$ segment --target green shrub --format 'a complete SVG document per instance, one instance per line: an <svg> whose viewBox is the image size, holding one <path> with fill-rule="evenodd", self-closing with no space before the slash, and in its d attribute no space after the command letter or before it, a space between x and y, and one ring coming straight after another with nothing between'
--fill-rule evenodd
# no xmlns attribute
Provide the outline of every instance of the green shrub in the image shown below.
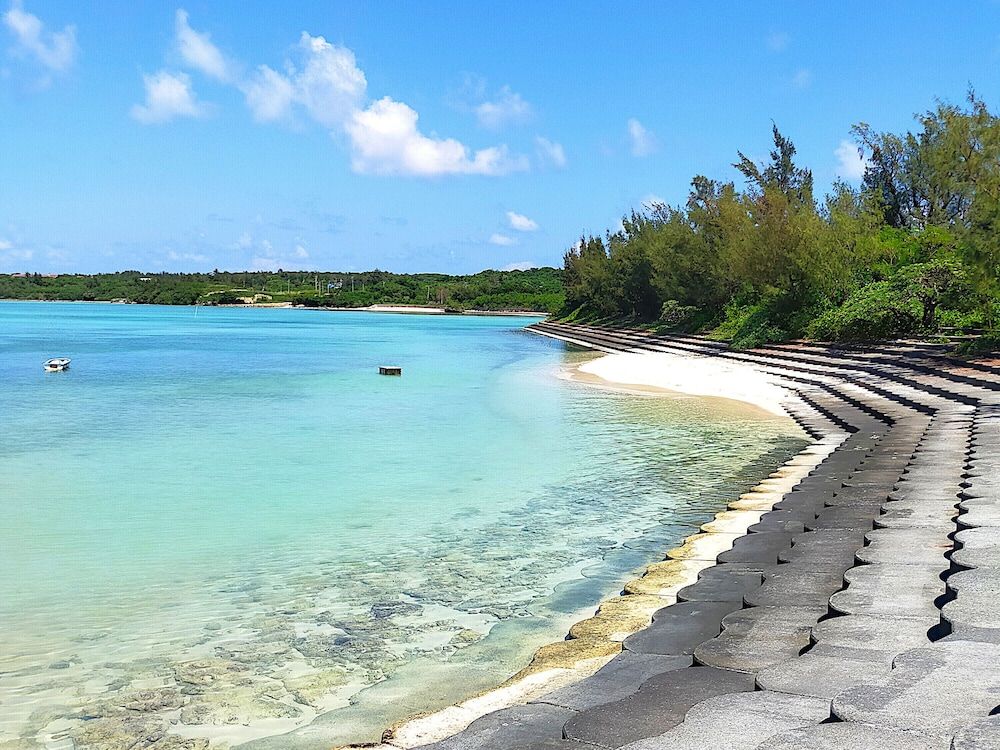
<svg viewBox="0 0 1000 750"><path fill-rule="evenodd" d="M1000 333L994 332L990 332L978 338L964 342L958 347L958 353L962 355L973 356L1000 351Z"/></svg>
<svg viewBox="0 0 1000 750"><path fill-rule="evenodd" d="M980 308L970 310L940 309L937 313L937 323L939 327L964 329L977 328L981 328L985 325L983 313Z"/></svg>
<svg viewBox="0 0 1000 750"><path fill-rule="evenodd" d="M676 300L671 299L664 302L661 308L661 313L659 321L663 326L669 329L678 329L687 326L695 316L698 310L695 306L683 305Z"/></svg>
<svg viewBox="0 0 1000 750"><path fill-rule="evenodd" d="M202 298L207 304L224 305L243 304L243 295L230 291L225 291L213 294L206 295ZM250 292L248 296L254 296Z"/></svg>
<svg viewBox="0 0 1000 750"><path fill-rule="evenodd" d="M866 341L891 338L915 332L920 326L922 309L919 302L905 293L899 286L888 281L880 281L869 284L853 293L841 306L829 310L822 314L807 327L807 334L813 338L829 340L843 340Z"/></svg>
<svg viewBox="0 0 1000 750"><path fill-rule="evenodd" d="M733 348L738 349L754 348L765 344L788 339L790 334L788 328L783 325L783 302L778 295L767 295L753 303L735 301L726 306L724 319L712 334L713 338L728 340Z"/></svg>
<svg viewBox="0 0 1000 750"><path fill-rule="evenodd" d="M312 308L319 307L329 304L328 301L314 294L304 294L296 297L293 302L293 305Z"/></svg>

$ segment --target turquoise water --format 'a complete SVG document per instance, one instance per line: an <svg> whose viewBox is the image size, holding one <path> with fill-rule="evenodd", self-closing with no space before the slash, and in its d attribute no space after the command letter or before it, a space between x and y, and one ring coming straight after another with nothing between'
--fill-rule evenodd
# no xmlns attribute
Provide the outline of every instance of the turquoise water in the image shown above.
<svg viewBox="0 0 1000 750"><path fill-rule="evenodd" d="M310 748L377 738L383 725L416 711L437 707L500 682L527 662L534 647L562 637L570 623L717 510L805 443L793 423L717 400L623 395L570 382L555 375L588 356L520 329L532 319L48 303L0 303L0 742L20 737L49 747L103 747L124 736L206 737L216 746ZM44 373L40 363L51 355L73 358L69 372ZM402 378L378 377L379 364L401 364Z"/></svg>

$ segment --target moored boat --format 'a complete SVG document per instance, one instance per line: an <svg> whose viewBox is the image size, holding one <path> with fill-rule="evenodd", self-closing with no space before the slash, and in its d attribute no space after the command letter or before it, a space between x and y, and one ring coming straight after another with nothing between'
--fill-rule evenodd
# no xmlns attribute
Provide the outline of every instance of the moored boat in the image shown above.
<svg viewBox="0 0 1000 750"><path fill-rule="evenodd" d="M51 358L45 361L43 365L45 371L50 372L62 371L68 369L71 361L69 358L61 357Z"/></svg>

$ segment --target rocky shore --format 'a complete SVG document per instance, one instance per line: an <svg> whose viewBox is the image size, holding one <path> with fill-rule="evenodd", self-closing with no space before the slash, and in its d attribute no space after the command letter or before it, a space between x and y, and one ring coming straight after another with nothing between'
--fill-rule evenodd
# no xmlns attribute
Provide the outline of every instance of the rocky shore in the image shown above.
<svg viewBox="0 0 1000 750"><path fill-rule="evenodd" d="M792 343L739 353L695 336L659 336L633 331L545 322L530 326L533 331L604 352L667 353L750 365L789 391L785 408L815 440L811 446L719 515L572 631L566 641L548 648L491 703L483 698L403 726L386 736L383 747L425 747L440 750L740 749L881 748L952 750L1000 746L1000 613L1000 506L995 489L1000 463L1000 362L954 360L944 347L904 342L866 349ZM530 676L573 667L594 673L558 687Z"/></svg>

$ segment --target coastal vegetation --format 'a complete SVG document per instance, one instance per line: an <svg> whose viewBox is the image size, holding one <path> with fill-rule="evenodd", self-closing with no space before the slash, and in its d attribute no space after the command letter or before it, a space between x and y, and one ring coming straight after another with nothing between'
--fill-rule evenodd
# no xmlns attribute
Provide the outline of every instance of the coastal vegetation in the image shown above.
<svg viewBox="0 0 1000 750"><path fill-rule="evenodd" d="M620 229L602 236L583 236L564 256L566 305L560 315L565 320L612 320L651 325L669 331L701 331L744 347L801 336L831 340L868 340L949 330L988 329L980 345L993 346L1000 284L1000 119L972 92L963 106L941 103L919 117L911 133L880 133L862 122L852 129L865 169L859 186L839 180L824 198L815 196L812 171L796 162L796 146L774 125L770 158L759 164L739 151L734 166L741 176L740 184L696 175L684 206L653 205L624 217Z"/></svg>
<svg viewBox="0 0 1000 750"><path fill-rule="evenodd" d="M377 270L360 273L262 271L254 272L167 273L147 274L136 271L90 275L71 274L59 275L20 274L0 275L0 299L88 301L116 301L165 305L283 303L314 307L363 307L375 304L440 306L456 310L523 310L555 312L564 306L560 269L536 268L522 271L484 271L474 275L454 276L439 274L396 274Z"/></svg>

